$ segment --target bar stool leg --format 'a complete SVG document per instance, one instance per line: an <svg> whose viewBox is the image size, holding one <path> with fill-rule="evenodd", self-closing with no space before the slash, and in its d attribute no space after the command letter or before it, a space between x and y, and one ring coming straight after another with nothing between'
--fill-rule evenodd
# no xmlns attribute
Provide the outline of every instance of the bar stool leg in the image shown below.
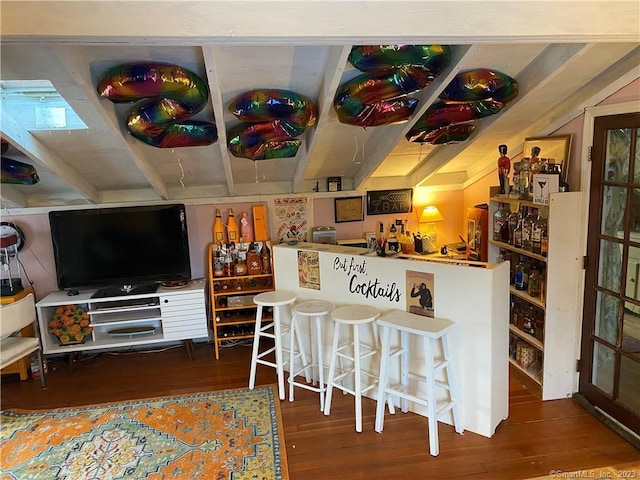
<svg viewBox="0 0 640 480"><path fill-rule="evenodd" d="M318 317L314 317L315 326L311 328L314 333L315 339L312 338L312 349L315 344L315 353L313 361L317 368L318 374L317 376L319 388L322 388L324 384L323 359L322 348L321 319ZM320 394L320 410L324 411L324 395Z"/></svg>
<svg viewBox="0 0 640 480"><path fill-rule="evenodd" d="M281 322L281 307L273 307L274 323L274 334L276 365L279 396L280 400L285 400L284 377L284 373L282 353Z"/></svg>
<svg viewBox="0 0 640 480"><path fill-rule="evenodd" d="M442 344L444 359L447 363L446 372L449 389L450 400L453 404L452 411L453 411L454 427L456 432L463 435L464 429L460 421L458 405L456 379L454 376L451 364L450 350L449 348L448 335L444 335L442 338Z"/></svg>
<svg viewBox="0 0 640 480"><path fill-rule="evenodd" d="M435 387L434 365L432 347L432 342L430 338L424 337L425 366L426 372L427 406L428 424L430 451L431 456L437 456L439 453L438 430L437 410L436 406Z"/></svg>
<svg viewBox="0 0 640 480"><path fill-rule="evenodd" d="M294 314L292 317L290 327L290 336L289 359L289 401L292 402L294 401L294 386L292 382L295 372L294 367L294 343L295 337L294 332L295 332L298 315Z"/></svg>
<svg viewBox="0 0 640 480"><path fill-rule="evenodd" d="M410 342L409 332L401 331L401 352L400 356L401 368L401 384L405 392L407 391L409 371ZM401 410L404 414L408 412L408 400L402 396L401 401Z"/></svg>
<svg viewBox="0 0 640 480"><path fill-rule="evenodd" d="M379 380L377 401L376 408L375 431L379 433L383 431L385 409L384 408L387 395L386 393L387 379L387 369L389 361L390 347L390 328L386 327L382 327L381 338L382 345L380 366L379 373Z"/></svg>
<svg viewBox="0 0 640 480"><path fill-rule="evenodd" d="M296 372L295 365L295 357L300 355L301 365L305 373L305 378L308 383L310 382L311 376L309 372L311 368L307 361L299 328L299 314L295 313L292 317L290 327L289 368L289 401L294 402L294 381ZM297 343L297 355L295 347Z"/></svg>
<svg viewBox="0 0 640 480"><path fill-rule="evenodd" d="M339 339L340 329L340 323L336 322L334 325L334 331L332 343L331 356L327 382L327 387L326 396L324 404L324 408L323 413L328 416L330 413L331 402L336 363Z"/></svg>
<svg viewBox="0 0 640 480"><path fill-rule="evenodd" d="M361 369L360 346L360 334L358 325L353 325L353 339L354 343L353 347L354 365L354 380L355 402L356 424L356 432L362 432L362 401Z"/></svg>
<svg viewBox="0 0 640 480"><path fill-rule="evenodd" d="M257 363L258 354L260 338L261 334L261 326L262 312L263 306L259 304L256 311L256 319L254 329L254 336L252 352L252 357L250 370L249 385L249 389L254 389L255 383Z"/></svg>
<svg viewBox="0 0 640 480"><path fill-rule="evenodd" d="M311 371L312 369L310 364L308 363L306 353L304 348L304 344L300 330L299 322L297 322L295 332L295 339L298 346L298 350L301 360L302 366L304 370L306 383L311 383ZM290 371L294 371L293 368L293 364L290 364ZM290 335L293 336L295 331L291 330Z"/></svg>

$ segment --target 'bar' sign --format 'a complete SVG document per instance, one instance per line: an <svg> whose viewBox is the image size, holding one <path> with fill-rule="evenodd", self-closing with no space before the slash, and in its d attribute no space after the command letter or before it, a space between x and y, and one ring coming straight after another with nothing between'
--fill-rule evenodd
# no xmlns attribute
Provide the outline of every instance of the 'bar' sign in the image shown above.
<svg viewBox="0 0 640 480"><path fill-rule="evenodd" d="M379 215L388 214L407 213L412 211L412 189L408 189L367 191L367 215Z"/></svg>

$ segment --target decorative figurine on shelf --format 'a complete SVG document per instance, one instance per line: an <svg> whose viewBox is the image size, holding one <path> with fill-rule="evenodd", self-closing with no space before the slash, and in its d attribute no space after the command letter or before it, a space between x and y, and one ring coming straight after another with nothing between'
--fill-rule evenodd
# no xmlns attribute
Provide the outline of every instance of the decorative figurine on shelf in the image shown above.
<svg viewBox="0 0 640 480"><path fill-rule="evenodd" d="M501 155L498 160L498 171L500 187L499 194L509 194L509 175L511 167L511 163L509 158L507 155L507 145L501 144L498 148L499 153Z"/></svg>

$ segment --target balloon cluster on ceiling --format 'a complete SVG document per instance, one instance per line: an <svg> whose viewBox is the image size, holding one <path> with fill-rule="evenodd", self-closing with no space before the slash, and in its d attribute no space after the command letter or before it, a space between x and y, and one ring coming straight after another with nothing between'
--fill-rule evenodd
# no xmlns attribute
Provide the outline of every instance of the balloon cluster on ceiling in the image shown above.
<svg viewBox="0 0 640 480"><path fill-rule="evenodd" d="M39 177L35 168L31 165L3 156L9 150L9 143L3 139L0 142L0 152L2 155L0 158L0 183L7 184L33 185L39 182Z"/></svg>
<svg viewBox="0 0 640 480"><path fill-rule="evenodd" d="M127 129L132 136L154 147L167 148L210 145L217 140L217 129L215 124L202 121L188 120L204 108L208 100L208 88L201 78L192 72L174 64L142 62L119 65L108 70L98 85L97 90L99 94L115 103L136 102L143 99L149 99L134 107L129 114L126 123Z"/></svg>
<svg viewBox="0 0 640 480"><path fill-rule="evenodd" d="M427 110L416 122L405 136L410 142L428 143L436 145L464 141L472 134L476 127L472 122L479 119L499 113L505 105L517 96L519 89L518 83L510 77L498 71L487 69L475 69L459 73L444 90L439 97L440 101L433 104Z"/></svg>
<svg viewBox="0 0 640 480"><path fill-rule="evenodd" d="M295 157L302 141L295 138L302 134L307 128L315 124L317 117L317 106L308 98L289 90L269 89L257 89L239 95L230 102L229 111L243 123L231 128L228 133L228 144L230 152L235 156L256 160Z"/></svg>
<svg viewBox="0 0 640 480"><path fill-rule="evenodd" d="M445 45L376 45L353 47L349 57L350 64L364 73L343 84L338 90L334 99L334 108L341 123L365 127L393 124L406 121L410 118L418 104L418 100L407 96L426 88L446 67L450 60L450 48Z"/></svg>

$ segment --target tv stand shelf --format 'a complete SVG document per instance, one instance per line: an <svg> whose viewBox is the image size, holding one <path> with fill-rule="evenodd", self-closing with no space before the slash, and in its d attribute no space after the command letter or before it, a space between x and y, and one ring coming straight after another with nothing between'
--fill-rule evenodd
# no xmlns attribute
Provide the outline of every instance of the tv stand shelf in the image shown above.
<svg viewBox="0 0 640 480"><path fill-rule="evenodd" d="M200 279L183 288L177 289L166 289L160 286L154 293L96 298L92 297L97 290L82 291L77 295L69 297L65 292L53 292L36 304L44 354L54 354L121 347L125 347L208 337L207 317L205 303L205 279ZM92 333L86 337L84 343L61 345L58 340L48 329L49 320L53 317L56 308L71 304L81 306L89 315L89 324L93 329Z"/></svg>

